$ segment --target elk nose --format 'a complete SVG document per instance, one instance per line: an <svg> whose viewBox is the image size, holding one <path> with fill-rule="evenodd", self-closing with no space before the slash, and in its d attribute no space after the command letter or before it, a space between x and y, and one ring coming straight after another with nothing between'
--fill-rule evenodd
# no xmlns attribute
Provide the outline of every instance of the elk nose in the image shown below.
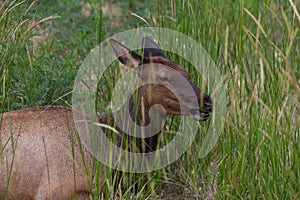
<svg viewBox="0 0 300 200"><path fill-rule="evenodd" d="M204 106L203 104L204 109L208 112L212 112L213 108L213 102L210 96L205 94L204 97Z"/></svg>
<svg viewBox="0 0 300 200"><path fill-rule="evenodd" d="M213 108L213 104L212 101L209 101L204 103L205 108L208 112L212 112Z"/></svg>

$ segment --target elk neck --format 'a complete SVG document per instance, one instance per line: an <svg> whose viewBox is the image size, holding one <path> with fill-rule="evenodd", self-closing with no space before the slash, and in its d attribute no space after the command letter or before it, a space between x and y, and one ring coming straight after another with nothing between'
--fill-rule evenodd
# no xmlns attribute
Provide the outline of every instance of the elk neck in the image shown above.
<svg viewBox="0 0 300 200"><path fill-rule="evenodd" d="M124 116L127 120L130 117L135 124L136 125L144 127L151 123L158 124L158 122L162 128L165 122L163 119L165 115L163 111L157 108L152 108L152 112L159 117L150 118L149 113L150 109L152 105L148 103L148 95L141 87L138 92L138 95L134 92L119 111L117 111L116 115L120 114L124 115L123 109L128 105L128 109L129 116ZM146 138L142 139L137 138L137 144L143 152L150 152L155 150L157 145L158 138L160 131L151 137ZM114 114L106 114L98 117L99 123L103 123L115 128L120 134L119 139L124 141L124 136L125 134L122 127L120 127L116 124L116 120ZM126 140L132 141L133 137L129 136ZM130 123L128 120L123 123ZM152 123L151 120L158 120ZM121 144L118 140L118 145L122 145ZM143 147L140 146L144 143ZM102 131L107 131L106 129Z"/></svg>

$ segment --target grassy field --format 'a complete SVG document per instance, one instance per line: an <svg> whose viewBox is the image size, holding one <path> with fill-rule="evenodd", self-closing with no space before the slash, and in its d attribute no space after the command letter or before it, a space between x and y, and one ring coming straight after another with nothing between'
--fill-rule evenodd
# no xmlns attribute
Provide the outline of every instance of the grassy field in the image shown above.
<svg viewBox="0 0 300 200"><path fill-rule="evenodd" d="M58 105L71 106L72 88L78 68L91 49L109 36L134 27L157 26L179 31L198 41L211 56L221 72L227 91L227 112L225 125L218 143L205 158L197 158L203 134L199 134L199 139L195 140L190 148L178 161L163 169L149 174L142 174L137 178L132 174L127 174L127 190L116 190L108 180L102 188L98 182L93 199L112 199L117 196L123 199L133 199L132 188L135 188L135 199L300 199L300 145L299 141L300 125L300 0L283 0L249 1L237 0L233 1L213 0L204 1L192 0L183 1L171 0L139 1L135 0L107 1L82 1L78 0L66 1L46 1L0 1L0 112L4 112L39 105ZM110 88L113 83L108 80L105 88ZM189 66L188 71L193 72L193 68Z"/></svg>

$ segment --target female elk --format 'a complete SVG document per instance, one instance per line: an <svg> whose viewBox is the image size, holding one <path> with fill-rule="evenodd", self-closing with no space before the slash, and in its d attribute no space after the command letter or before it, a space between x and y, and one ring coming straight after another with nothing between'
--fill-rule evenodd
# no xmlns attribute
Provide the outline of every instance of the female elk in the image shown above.
<svg viewBox="0 0 300 200"><path fill-rule="evenodd" d="M93 157L79 142L73 120L72 109L58 106L48 106L46 107L37 107L4 113L2 117L2 123L0 135L0 199L69 199L75 196L80 199L85 199L91 193L90 186L86 169L92 171L93 161ZM121 63L138 71L140 78L144 81L150 77L158 83L163 83L168 85L180 93L183 102L179 103L174 92L170 92L170 90L162 84L146 84L139 88L138 96L132 95L129 100L129 112L131 116L136 114L135 123L141 126L147 125L151 120L148 113L153 105L160 104L167 115L190 115L196 120L206 120L212 110L212 102L209 96L203 93L195 84L191 82L189 73L176 63L171 61L166 58L157 44L148 38L144 38L143 43L144 59L140 56L115 40L110 40L111 45ZM170 73L170 69L175 71L185 78L197 98L197 102L189 100L192 94L184 92L186 86L178 82L178 77L174 76L174 73ZM145 145L144 152L155 151L157 144L157 134L144 140ZM113 125L115 120L113 116L98 116L98 121L109 125ZM117 127L120 131L122 127Z"/></svg>

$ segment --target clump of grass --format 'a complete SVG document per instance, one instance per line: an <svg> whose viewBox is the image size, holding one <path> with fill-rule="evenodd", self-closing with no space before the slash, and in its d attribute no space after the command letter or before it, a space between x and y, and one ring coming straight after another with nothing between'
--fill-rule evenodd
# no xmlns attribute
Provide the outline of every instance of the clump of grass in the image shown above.
<svg viewBox="0 0 300 200"><path fill-rule="evenodd" d="M299 134L300 130L299 119L299 66L299 20L297 6L291 1L282 4L278 1L258 2L249 2L245 1L228 4L222 1L207 1L203 2L193 1L183 2L174 0L168 1L158 2L157 25L177 30L187 34L200 42L216 62L226 81L228 101L226 124L216 147L206 158L200 159L193 155L200 150L201 140L195 143L182 159L177 163L177 167L172 166L167 169L166 178L176 183L180 182L184 189L182 193L199 198L249 198L253 199L264 198L295 199L300 197L296 189L299 184L299 160L300 156L299 145Z"/></svg>
<svg viewBox="0 0 300 200"><path fill-rule="evenodd" d="M43 80L39 80L40 75L39 70L42 64L39 59L36 58L33 52L33 36L35 31L41 24L59 17L56 15L52 15L41 19L37 19L33 17L29 17L29 14L37 1L34 1L30 3L24 1L18 2L5 1L1 4L0 27L1 32L0 37L1 44L0 47L0 58L1 62L0 66L1 78L0 76L1 91L0 95L1 103L0 107L2 112L8 110L21 108L34 105L38 100L42 101L46 91L39 91L39 86ZM48 77L44 77L46 80Z"/></svg>

